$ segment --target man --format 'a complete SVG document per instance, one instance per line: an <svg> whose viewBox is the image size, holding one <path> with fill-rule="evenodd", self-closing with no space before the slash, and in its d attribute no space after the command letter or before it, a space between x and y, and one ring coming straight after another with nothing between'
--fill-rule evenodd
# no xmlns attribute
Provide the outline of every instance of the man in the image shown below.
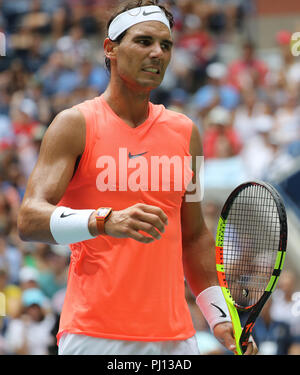
<svg viewBox="0 0 300 375"><path fill-rule="evenodd" d="M59 354L198 354L194 330L185 298L184 274L216 337L228 348L234 350L234 342L228 310L217 282L214 257L214 240L204 224L199 201L188 203L187 189L193 173L196 182L196 157L202 155L201 141L196 126L184 115L169 111L162 106L156 106L149 102L150 92L161 83L170 60L173 41L171 36L172 18L169 12L150 1L131 1L112 17L104 45L107 64L111 72L111 81L103 95L59 114L49 128L43 142L38 163L29 181L18 221L20 235L25 240L64 244L70 244L72 252L67 290L58 333ZM194 172L185 161L192 155ZM253 354L256 349L250 343L247 354ZM225 311L220 318L220 310L212 306L211 301Z"/></svg>

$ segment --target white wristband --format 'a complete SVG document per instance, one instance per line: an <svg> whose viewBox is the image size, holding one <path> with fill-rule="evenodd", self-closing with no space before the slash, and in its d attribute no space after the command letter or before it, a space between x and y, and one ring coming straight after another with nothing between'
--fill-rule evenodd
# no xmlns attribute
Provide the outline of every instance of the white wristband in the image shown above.
<svg viewBox="0 0 300 375"><path fill-rule="evenodd" d="M51 216L50 221L50 230L53 237L57 244L63 245L67 245L89 240L96 237L92 236L88 228L89 219L91 215L96 210L73 210L66 207L60 206L55 209Z"/></svg>
<svg viewBox="0 0 300 375"><path fill-rule="evenodd" d="M213 286L206 289L200 293L196 299L196 302L208 323L212 332L215 326L220 323L227 322L231 322L230 314L224 297L220 286Z"/></svg>

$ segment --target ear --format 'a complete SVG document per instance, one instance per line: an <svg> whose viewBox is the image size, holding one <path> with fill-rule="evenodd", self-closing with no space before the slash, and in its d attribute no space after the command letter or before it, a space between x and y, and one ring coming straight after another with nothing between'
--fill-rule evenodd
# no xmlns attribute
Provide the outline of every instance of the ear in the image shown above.
<svg viewBox="0 0 300 375"><path fill-rule="evenodd" d="M105 57L106 57L111 60L113 60L115 58L116 54L116 50L117 44L109 39L110 38L106 38L104 41L104 49Z"/></svg>

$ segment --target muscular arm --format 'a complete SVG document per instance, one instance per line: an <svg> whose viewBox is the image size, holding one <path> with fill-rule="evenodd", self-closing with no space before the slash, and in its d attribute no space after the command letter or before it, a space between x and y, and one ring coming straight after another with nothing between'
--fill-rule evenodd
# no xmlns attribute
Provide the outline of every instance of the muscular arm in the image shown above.
<svg viewBox="0 0 300 375"><path fill-rule="evenodd" d="M84 152L85 144L85 120L82 114L76 109L70 109L60 113L50 126L43 140L38 161L30 178L18 218L18 228L21 239L25 241L36 241L56 244L50 229L50 218L55 209L57 204L63 196L74 173L74 169L77 159ZM161 209L143 204L138 204L121 211L114 211L105 225L106 234L118 238L131 238L146 244L160 239L167 223L167 217ZM99 235L96 220L96 211L89 217L88 229L91 235L95 236ZM140 233L141 230L150 236Z"/></svg>
<svg viewBox="0 0 300 375"><path fill-rule="evenodd" d="M187 195L190 193L186 193L182 205L181 211L183 255L183 262L185 277L194 295L197 296L203 290L214 285L218 285L216 269L215 268L215 243L212 235L206 225L202 213L201 202L187 202ZM202 144L199 132L195 124L194 126L191 137L190 148L190 152L193 158L193 173L194 171L193 183L196 184L196 176L199 176L199 171L200 165L196 162L196 158L203 155L202 148Z"/></svg>
<svg viewBox="0 0 300 375"><path fill-rule="evenodd" d="M19 214L18 221L18 229L21 238L26 241L34 241L50 243L55 243L50 231L50 218L57 204L62 197L73 175L76 161L79 156L83 153L85 145L85 121L83 116L77 109L70 109L60 113L54 120L48 129L43 140L38 161L29 179L26 191Z"/></svg>
<svg viewBox="0 0 300 375"><path fill-rule="evenodd" d="M218 282L215 261L215 242L205 223L202 213L200 202L193 203L187 202L185 196L182 206L182 232L183 254L183 264L185 276L191 290L196 297L206 289L212 286L217 286ZM215 325L214 332L215 337L229 350L235 351L235 342L233 334L232 322L223 322L225 323ZM196 182L196 176L199 175L199 164L197 167L196 156L203 156L202 147L202 142L197 128L194 124L190 145L190 152L193 158L194 185ZM253 342L248 345L245 355L252 355L256 354L258 350L256 344Z"/></svg>

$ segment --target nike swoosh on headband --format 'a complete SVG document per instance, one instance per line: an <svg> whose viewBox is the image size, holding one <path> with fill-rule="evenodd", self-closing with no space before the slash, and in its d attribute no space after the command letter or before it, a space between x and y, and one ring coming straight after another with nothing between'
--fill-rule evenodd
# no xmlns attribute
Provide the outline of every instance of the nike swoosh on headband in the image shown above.
<svg viewBox="0 0 300 375"><path fill-rule="evenodd" d="M149 15L161 13L160 11L148 12L144 11L143 14L143 16L149 16Z"/></svg>
<svg viewBox="0 0 300 375"><path fill-rule="evenodd" d="M162 23L166 25L171 33L171 28L170 23L167 17L160 7L156 6L145 6L143 7L138 7L124 12L118 15L112 22L109 27L108 34L109 38L114 41L125 31L136 24L148 21L157 21Z"/></svg>

